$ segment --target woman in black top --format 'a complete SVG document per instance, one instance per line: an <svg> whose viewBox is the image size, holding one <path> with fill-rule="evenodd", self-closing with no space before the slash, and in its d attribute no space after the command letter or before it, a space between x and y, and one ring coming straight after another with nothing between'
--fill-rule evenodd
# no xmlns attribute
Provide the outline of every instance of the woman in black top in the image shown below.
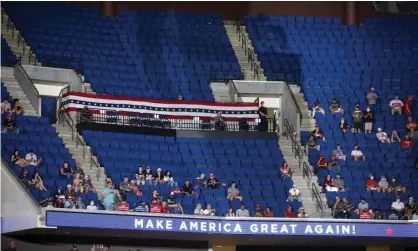
<svg viewBox="0 0 418 251"><path fill-rule="evenodd" d="M156 174L154 176L154 185L161 184L164 182L164 175L161 168L158 168Z"/></svg>

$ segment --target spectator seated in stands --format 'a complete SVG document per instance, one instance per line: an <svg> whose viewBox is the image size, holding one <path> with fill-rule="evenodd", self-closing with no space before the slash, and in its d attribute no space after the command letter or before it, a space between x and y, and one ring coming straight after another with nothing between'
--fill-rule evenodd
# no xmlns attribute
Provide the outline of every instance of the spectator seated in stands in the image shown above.
<svg viewBox="0 0 418 251"><path fill-rule="evenodd" d="M322 183L322 192L338 192L339 190L338 188L333 185L333 180L331 176L332 175L327 175Z"/></svg>
<svg viewBox="0 0 418 251"><path fill-rule="evenodd" d="M360 104L357 103L353 112L352 111L353 123L353 133L361 133L361 129L363 128L363 113L360 108Z"/></svg>
<svg viewBox="0 0 418 251"><path fill-rule="evenodd" d="M64 208L75 209L76 206L73 200L73 196L69 196L64 203Z"/></svg>
<svg viewBox="0 0 418 251"><path fill-rule="evenodd" d="M214 119L214 124L215 130L220 131L225 131L226 129L226 125L223 117L221 112L218 112L216 117Z"/></svg>
<svg viewBox="0 0 418 251"><path fill-rule="evenodd" d="M341 118L339 123L339 127L341 130L341 131L345 133L345 132L349 131L350 128L346 120L344 119L346 118Z"/></svg>
<svg viewBox="0 0 418 251"><path fill-rule="evenodd" d="M24 110L22 105L20 104L20 100L18 99L14 99L13 102L13 112L17 115L22 115L24 114Z"/></svg>
<svg viewBox="0 0 418 251"><path fill-rule="evenodd" d="M37 167L42 163L43 159L42 157L38 159L37 156L31 148L27 154L26 153L25 160L27 161L27 165L33 166Z"/></svg>
<svg viewBox="0 0 418 251"><path fill-rule="evenodd" d="M387 219L390 220L399 220L399 216L396 210L392 209L391 208L390 213Z"/></svg>
<svg viewBox="0 0 418 251"><path fill-rule="evenodd" d="M315 125L315 129L311 132L311 136L312 136L316 139L320 139L324 141L325 143L326 139L322 130L320 129L318 125Z"/></svg>
<svg viewBox="0 0 418 251"><path fill-rule="evenodd" d="M405 206L406 209L411 210L411 212L415 212L417 208L417 206L415 202L414 203L414 199L413 197L409 197L408 202Z"/></svg>
<svg viewBox="0 0 418 251"><path fill-rule="evenodd" d="M402 101L398 99L400 98L396 95L393 100L390 101L389 105L391 109L391 114L394 115L397 113L400 115L402 115L402 110L404 105Z"/></svg>
<svg viewBox="0 0 418 251"><path fill-rule="evenodd" d="M98 210L97 206L95 204L94 200L92 200L88 203L90 204L85 208L88 210Z"/></svg>
<svg viewBox="0 0 418 251"><path fill-rule="evenodd" d="M89 121L93 119L93 115L89 109L88 106L86 106L82 108L81 113L81 120L84 121Z"/></svg>
<svg viewBox="0 0 418 251"><path fill-rule="evenodd" d="M418 208L415 212L415 214L413 214L412 219L413 220L418 220Z"/></svg>
<svg viewBox="0 0 418 251"><path fill-rule="evenodd" d="M301 198L301 194L300 190L295 186L297 185L293 185L291 189L289 189L288 196L288 200L286 201L292 202L296 200L296 201L300 202L302 201Z"/></svg>
<svg viewBox="0 0 418 251"><path fill-rule="evenodd" d="M96 193L97 191L93 186L89 175L86 175L83 180L83 185L84 191L85 193L92 192Z"/></svg>
<svg viewBox="0 0 418 251"><path fill-rule="evenodd" d="M302 207L301 206L298 210L298 213L297 218L309 218L307 213L306 213L304 208Z"/></svg>
<svg viewBox="0 0 418 251"><path fill-rule="evenodd" d="M207 180L204 173L201 173L196 179L196 185L197 185L201 188L203 189L207 187Z"/></svg>
<svg viewBox="0 0 418 251"><path fill-rule="evenodd" d="M409 135L407 135L406 134L405 139L402 140L400 144L401 149L402 149L407 152L408 152L409 157L412 154L414 143L412 139L411 139Z"/></svg>
<svg viewBox="0 0 418 251"><path fill-rule="evenodd" d="M274 216L273 212L270 207L267 207L265 211L263 213L263 217L274 217Z"/></svg>
<svg viewBox="0 0 418 251"><path fill-rule="evenodd" d="M154 189L152 192L152 194L150 200L151 204L153 201L157 201L159 205L160 204L161 204L163 200L162 197L157 189Z"/></svg>
<svg viewBox="0 0 418 251"><path fill-rule="evenodd" d="M106 210L115 211L115 200L116 192L114 188L113 187L113 182L112 182L108 180L106 184L106 186L101 193L100 196L102 203Z"/></svg>
<svg viewBox="0 0 418 251"><path fill-rule="evenodd" d="M403 111L407 116L411 116L412 115L412 111L411 108L414 97L410 95L411 96L408 96L404 103Z"/></svg>
<svg viewBox="0 0 418 251"><path fill-rule="evenodd" d="M60 169L60 173L61 177L65 178L69 178L72 177L73 173L74 173L72 168L69 166L69 162L68 161L64 161L63 164Z"/></svg>
<svg viewBox="0 0 418 251"><path fill-rule="evenodd" d="M369 178L366 182L366 189L368 192L373 191L378 191L379 193L379 186L377 181L375 180L374 175L370 174L369 177Z"/></svg>
<svg viewBox="0 0 418 251"><path fill-rule="evenodd" d="M71 184L68 184L66 188L67 188L64 192L65 201L66 200L68 200L68 197L74 197L75 195L73 190Z"/></svg>
<svg viewBox="0 0 418 251"><path fill-rule="evenodd" d="M147 213L149 212L149 208L146 202L147 201L141 200L139 204L130 211L136 212Z"/></svg>
<svg viewBox="0 0 418 251"><path fill-rule="evenodd" d="M312 107L312 117L315 117L315 114L318 112L323 113L321 114L325 115L325 111L324 110L320 104L318 100L316 101L315 102Z"/></svg>
<svg viewBox="0 0 418 251"><path fill-rule="evenodd" d="M75 192L83 192L84 190L83 184L83 180L80 175L79 173L78 173L74 175L73 184L73 188Z"/></svg>
<svg viewBox="0 0 418 251"><path fill-rule="evenodd" d="M406 187L401 185L397 180L396 177L392 177L391 184L390 182L389 192L395 192L396 195L399 192L405 193L406 191Z"/></svg>
<svg viewBox="0 0 418 251"><path fill-rule="evenodd" d="M213 207L209 204L207 204L206 208L203 212L203 215L206 216L215 216L216 212L216 209L212 208Z"/></svg>
<svg viewBox="0 0 418 251"><path fill-rule="evenodd" d="M389 189L389 184L385 176L381 176L381 180L378 183L378 192L381 192L386 193Z"/></svg>
<svg viewBox="0 0 418 251"><path fill-rule="evenodd" d="M253 217L263 217L263 208L262 210L261 205L257 204L253 213Z"/></svg>
<svg viewBox="0 0 418 251"><path fill-rule="evenodd" d="M236 211L236 217L250 217L249 211L246 209L244 204L241 204L240 209L239 207Z"/></svg>
<svg viewBox="0 0 418 251"><path fill-rule="evenodd" d="M339 171L340 169L340 164L338 163L338 159L336 154L333 153L331 156L331 158L329 162L328 161L328 166L329 170L334 170Z"/></svg>
<svg viewBox="0 0 418 251"><path fill-rule="evenodd" d="M387 220L387 216L385 212L379 211L381 210L376 209L375 211L374 209L374 214L373 219L376 220Z"/></svg>
<svg viewBox="0 0 418 251"><path fill-rule="evenodd" d="M386 132L382 131L382 128L378 128L378 132L376 134L377 139L382 143L388 143L390 144L391 142ZM393 134L392 135L393 137Z"/></svg>
<svg viewBox="0 0 418 251"><path fill-rule="evenodd" d="M407 121L406 123L406 127L410 133L411 137L414 137L414 133L417 127L417 122L414 120L413 120L411 116L409 116Z"/></svg>
<svg viewBox="0 0 418 251"><path fill-rule="evenodd" d="M6 98L1 104L1 114L5 113L6 112L11 112L11 106L9 100Z"/></svg>
<svg viewBox="0 0 418 251"><path fill-rule="evenodd" d="M334 178L332 183L333 187L334 187L338 189L338 191L342 192L346 190L344 181L339 173L338 175L337 173L335 180Z"/></svg>
<svg viewBox="0 0 418 251"><path fill-rule="evenodd" d="M154 176L152 173L152 171L150 167L151 166L147 166L145 172L145 182L146 184L151 185L153 184Z"/></svg>
<svg viewBox="0 0 418 251"><path fill-rule="evenodd" d="M391 206L391 210L395 212L396 212L397 216L400 217L402 216L405 210L405 206L403 202L401 201L399 196L396 196L396 200L393 202L392 202Z"/></svg>
<svg viewBox="0 0 418 251"><path fill-rule="evenodd" d="M174 192L170 192L165 200L167 203L169 207L175 207L176 205L175 194Z"/></svg>
<svg viewBox="0 0 418 251"><path fill-rule="evenodd" d="M25 185L29 186L30 185L29 181L30 182L28 171L27 169L23 168L20 175L20 179Z"/></svg>
<svg viewBox="0 0 418 251"><path fill-rule="evenodd" d="M215 189L217 189L219 187L220 183L218 179L216 179L213 173L210 173L209 178L207 182L207 187L208 187L214 190Z"/></svg>
<svg viewBox="0 0 418 251"><path fill-rule="evenodd" d="M351 155L355 161L359 161L357 160L362 159L364 162L366 159L366 157L359 148L358 145L355 145L352 150Z"/></svg>
<svg viewBox="0 0 418 251"><path fill-rule="evenodd" d="M161 213L167 214L169 213L169 209L168 205L166 201L162 201L161 206Z"/></svg>
<svg viewBox="0 0 418 251"><path fill-rule="evenodd" d="M139 166L138 168L138 172L139 173L135 174L135 178L137 178L135 180L137 185L145 185L146 181L145 176L145 171L144 171L142 166Z"/></svg>
<svg viewBox="0 0 418 251"><path fill-rule="evenodd" d="M290 179L291 177L292 172L291 171L289 166L287 162L285 162L287 161L283 162L281 169L280 167L281 177L283 179Z"/></svg>
<svg viewBox="0 0 418 251"><path fill-rule="evenodd" d="M363 113L364 126L365 134L370 133L372 133L373 125L373 121L374 117L370 107L367 107L365 111Z"/></svg>
<svg viewBox="0 0 418 251"><path fill-rule="evenodd" d="M178 183L174 181L173 177L172 176L171 171L167 170L164 175L163 181L164 183L169 185L171 187L178 187Z"/></svg>
<svg viewBox="0 0 418 251"><path fill-rule="evenodd" d="M196 207L194 211L194 215L199 216L203 216L204 214L204 209L203 211L202 206L199 202L197 205L196 203Z"/></svg>
<svg viewBox="0 0 418 251"><path fill-rule="evenodd" d="M198 195L194 190L189 180L186 180L184 184L181 189L182 193L187 196L192 196L196 198L198 197Z"/></svg>
<svg viewBox="0 0 418 251"><path fill-rule="evenodd" d="M127 201L127 195L132 192L132 186L128 176L126 176L122 179L124 180L119 184L119 192L121 196L123 201Z"/></svg>
<svg viewBox="0 0 418 251"><path fill-rule="evenodd" d="M369 205L366 201L367 200L363 197L362 197L360 202L357 207L357 213L360 214L362 213L360 212L368 211L370 210Z"/></svg>
<svg viewBox="0 0 418 251"><path fill-rule="evenodd" d="M286 210L284 214L285 216L285 218L296 218L297 216L295 212L293 210L291 206L292 205L288 205Z"/></svg>
<svg viewBox="0 0 418 251"><path fill-rule="evenodd" d="M86 209L86 207L81 196L78 196L77 201L76 200L75 205L76 209Z"/></svg>
<svg viewBox="0 0 418 251"><path fill-rule="evenodd" d="M326 158L325 158L323 154L320 154L317 161L317 170L313 170L315 171L315 174L320 168L327 169L328 169L328 162Z"/></svg>
<svg viewBox="0 0 418 251"><path fill-rule="evenodd" d="M333 150L332 153L333 154L335 154L337 158L337 159L342 160L346 161L344 160L346 160L346 156L343 152L339 143L336 147L337 148Z"/></svg>
<svg viewBox="0 0 418 251"><path fill-rule="evenodd" d="M184 101L183 96L179 95L177 99L179 101L183 101L183 99Z"/></svg>
<svg viewBox="0 0 418 251"><path fill-rule="evenodd" d="M38 171L36 171L33 175L30 181L29 180L29 185L31 185L37 189L41 191L47 191L43 183L42 177L40 175Z"/></svg>
<svg viewBox="0 0 418 251"><path fill-rule="evenodd" d="M18 128L16 123L14 119L13 121L12 114L10 114L6 117L8 118L4 120L3 125L4 131L5 133L12 132L16 132L14 133L19 134L19 128Z"/></svg>
<svg viewBox="0 0 418 251"><path fill-rule="evenodd" d="M412 211L408 209L405 209L404 215L400 217L400 220L411 220L412 218Z"/></svg>
<svg viewBox="0 0 418 251"><path fill-rule="evenodd" d="M344 110L343 110L342 106L339 101L335 96L334 99L333 97L331 101L330 110L331 114L338 113L344 114Z"/></svg>
<svg viewBox="0 0 418 251"><path fill-rule="evenodd" d="M235 213L233 212L233 208L230 207L227 212L225 216L225 217L229 218L236 217Z"/></svg>
<svg viewBox="0 0 418 251"><path fill-rule="evenodd" d="M57 188L55 193L53 197L54 205L54 207L61 208L64 206L64 201L66 200L64 192L61 188Z"/></svg>
<svg viewBox="0 0 418 251"><path fill-rule="evenodd" d="M85 176L84 170L82 168L80 163L78 163L77 162L76 167L74 171L74 174L80 174L80 178L84 178Z"/></svg>
<svg viewBox="0 0 418 251"><path fill-rule="evenodd" d="M310 151L308 150L313 149L311 148L318 150L316 151L320 151L320 144L319 146L316 142L316 140L314 136L310 136L310 137L306 144L305 149L305 151L308 155Z"/></svg>
<svg viewBox="0 0 418 251"><path fill-rule="evenodd" d="M160 203L156 200L152 200L154 201L151 201L150 209L150 213L162 213L162 207L161 203Z"/></svg>
<svg viewBox="0 0 418 251"><path fill-rule="evenodd" d="M396 129L395 128L392 132L391 137L391 142L394 143L395 141L400 142L401 142L401 140L398 133Z"/></svg>
<svg viewBox="0 0 418 251"><path fill-rule="evenodd" d="M157 168L157 171L154 176L154 185L163 184L164 182L164 175L161 168Z"/></svg>
<svg viewBox="0 0 418 251"><path fill-rule="evenodd" d="M374 88L373 87L369 90L371 91L367 94L366 98L371 109L376 110L375 108L377 103L378 96L377 93L376 93Z"/></svg>
<svg viewBox="0 0 418 251"><path fill-rule="evenodd" d="M230 188L228 188L227 193L227 200L231 201L235 199L237 199L241 201L241 202L243 201L243 197L240 194L235 182L232 182Z"/></svg>
<svg viewBox="0 0 418 251"><path fill-rule="evenodd" d="M10 161L11 161L16 165L20 165L18 166L24 167L28 165L28 163L21 155L20 157L20 153L19 150L16 149L10 159Z"/></svg>

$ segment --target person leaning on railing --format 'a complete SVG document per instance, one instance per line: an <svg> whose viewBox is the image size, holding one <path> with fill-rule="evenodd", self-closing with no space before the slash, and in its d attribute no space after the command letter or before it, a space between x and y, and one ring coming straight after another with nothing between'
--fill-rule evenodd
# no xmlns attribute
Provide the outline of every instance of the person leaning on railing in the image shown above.
<svg viewBox="0 0 418 251"><path fill-rule="evenodd" d="M90 112L88 107L86 106L82 108L81 113L81 120L87 121L92 120L93 116L94 115Z"/></svg>

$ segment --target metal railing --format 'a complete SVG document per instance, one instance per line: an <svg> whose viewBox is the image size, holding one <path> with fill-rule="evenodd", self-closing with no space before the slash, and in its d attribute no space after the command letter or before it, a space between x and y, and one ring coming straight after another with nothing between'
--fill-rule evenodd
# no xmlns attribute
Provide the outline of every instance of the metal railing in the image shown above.
<svg viewBox="0 0 418 251"><path fill-rule="evenodd" d="M286 129L286 138L291 140L291 144L292 152L294 152L296 158L298 159L299 169L302 168L302 167L304 152L300 145L297 141L297 135L293 127L293 126L290 125L287 119L284 119L284 125Z"/></svg>
<svg viewBox="0 0 418 251"><path fill-rule="evenodd" d="M242 27L242 21L236 21L235 24L236 28L236 32L238 37L239 42L241 42L241 46L244 51L246 56L249 64L250 62L250 66L256 80L259 80L261 75L261 67L258 63L256 59L256 54L254 50L249 45L250 41Z"/></svg>
<svg viewBox="0 0 418 251"><path fill-rule="evenodd" d="M313 172L309 166L304 160L303 163L303 178L306 180L308 188L312 180L313 174Z"/></svg>
<svg viewBox="0 0 418 251"><path fill-rule="evenodd" d="M314 200L317 208L317 211L320 212L322 219L324 216L324 205L319 191L316 184L314 183L313 182L311 186L312 194L312 200Z"/></svg>

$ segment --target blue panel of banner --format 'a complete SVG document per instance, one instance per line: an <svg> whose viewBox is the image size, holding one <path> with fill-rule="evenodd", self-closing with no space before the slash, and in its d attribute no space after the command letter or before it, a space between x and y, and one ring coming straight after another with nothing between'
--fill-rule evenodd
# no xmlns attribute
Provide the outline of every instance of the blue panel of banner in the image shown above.
<svg viewBox="0 0 418 251"><path fill-rule="evenodd" d="M342 236L365 237L391 237L418 238L418 224L402 223L372 223L368 222L360 223L358 222L354 223L349 221L343 222L286 221L280 220L240 220L202 218L185 218L135 215L91 213L75 212L51 211L48 210L46 216L46 226L53 227L70 227L93 228L111 229L134 230L149 231L189 232L207 234L261 235L314 236Z"/></svg>

